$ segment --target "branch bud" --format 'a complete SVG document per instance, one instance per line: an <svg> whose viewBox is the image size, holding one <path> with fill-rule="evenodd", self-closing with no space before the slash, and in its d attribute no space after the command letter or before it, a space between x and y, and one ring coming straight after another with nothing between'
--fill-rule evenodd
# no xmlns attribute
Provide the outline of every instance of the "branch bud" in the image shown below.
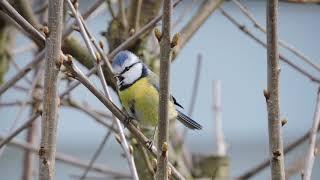
<svg viewBox="0 0 320 180"><path fill-rule="evenodd" d="M99 43L99 47L102 49L104 49L104 45L102 41L100 39Z"/></svg>
<svg viewBox="0 0 320 180"><path fill-rule="evenodd" d="M270 97L270 92L269 94L268 90L264 89L263 92L264 96L266 100L267 102Z"/></svg>
<svg viewBox="0 0 320 180"><path fill-rule="evenodd" d="M173 48L178 45L180 36L180 33L176 33L173 37L172 41L171 42L171 48Z"/></svg>
<svg viewBox="0 0 320 180"><path fill-rule="evenodd" d="M135 29L131 28L129 31L129 36L131 36L135 34Z"/></svg>
<svg viewBox="0 0 320 180"><path fill-rule="evenodd" d="M155 28L154 31L154 33L159 43L161 41L162 37L162 32L157 28Z"/></svg>
<svg viewBox="0 0 320 180"><path fill-rule="evenodd" d="M47 39L49 36L49 30L48 26L44 26L42 27L42 31Z"/></svg>
<svg viewBox="0 0 320 180"><path fill-rule="evenodd" d="M288 120L285 118L281 120L281 126L283 126L288 123Z"/></svg>

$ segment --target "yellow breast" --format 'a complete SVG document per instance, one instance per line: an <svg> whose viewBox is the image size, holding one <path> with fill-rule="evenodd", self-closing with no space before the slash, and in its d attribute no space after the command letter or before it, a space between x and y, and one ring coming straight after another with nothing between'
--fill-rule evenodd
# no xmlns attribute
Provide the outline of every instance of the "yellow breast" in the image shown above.
<svg viewBox="0 0 320 180"><path fill-rule="evenodd" d="M123 90L119 92L119 96L123 106L130 113L130 109L134 111L134 115L141 124L145 126L156 126L158 119L158 115L159 95L157 89L153 85L149 83L147 78L141 78L128 88ZM169 102L169 119L175 119L177 115L173 102Z"/></svg>

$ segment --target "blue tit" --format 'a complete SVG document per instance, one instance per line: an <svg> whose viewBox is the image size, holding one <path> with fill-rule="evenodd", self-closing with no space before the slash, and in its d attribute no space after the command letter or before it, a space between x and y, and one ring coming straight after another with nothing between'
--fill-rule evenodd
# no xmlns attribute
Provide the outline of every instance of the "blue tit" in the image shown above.
<svg viewBox="0 0 320 180"><path fill-rule="evenodd" d="M159 77L148 68L136 55L129 51L125 50L126 51L120 51L114 58L112 64L113 69L114 73L117 78L118 92L120 100L123 106L129 115L137 119L140 124L144 127L156 127L158 119L159 93ZM182 107L176 100L172 95L169 102L169 120L177 119L183 124L187 127L191 129L201 129L202 126L178 110L177 110L175 106Z"/></svg>

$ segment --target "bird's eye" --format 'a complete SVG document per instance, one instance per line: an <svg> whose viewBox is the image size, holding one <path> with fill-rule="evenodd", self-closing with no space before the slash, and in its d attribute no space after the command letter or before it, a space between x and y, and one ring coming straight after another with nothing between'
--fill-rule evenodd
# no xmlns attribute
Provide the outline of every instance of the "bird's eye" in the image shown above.
<svg viewBox="0 0 320 180"><path fill-rule="evenodd" d="M125 67L124 71L128 71L130 68L129 67Z"/></svg>

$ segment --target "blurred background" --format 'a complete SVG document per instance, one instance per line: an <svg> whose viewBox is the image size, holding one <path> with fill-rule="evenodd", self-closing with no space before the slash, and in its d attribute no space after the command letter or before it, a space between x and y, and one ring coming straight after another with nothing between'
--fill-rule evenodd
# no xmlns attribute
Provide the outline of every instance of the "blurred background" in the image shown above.
<svg viewBox="0 0 320 180"><path fill-rule="evenodd" d="M231 176L235 177L250 169L268 157L268 135L266 105L262 90L267 87L266 66L266 50L242 32L228 20L217 9L194 35L171 65L171 91L184 107L186 113L190 105L193 82L198 55L202 54L202 62L198 92L192 117L205 127L200 131L188 131L186 139L186 145L192 152L211 154L215 153L213 101L213 80L221 80L222 106L222 120L225 139L228 148L226 152L230 155L231 171ZM280 97L281 118L285 118L289 121L283 128L284 145L288 144L304 134L311 128L315 106L317 89L318 85L285 64L281 62ZM320 25L317 20L320 16L320 6L316 4L300 4L280 2L279 7L279 38L286 41L303 52L317 64L320 63L319 40ZM57 151L75 156L89 161L97 147L106 133L106 129L98 124L85 114L72 108L64 107L59 112ZM22 168L23 150L8 146L0 158L0 179L16 180L21 178ZM111 138L107 143L97 162L105 164L116 170L129 173L126 160L121 156L122 151L115 138ZM174 27L173 32L178 32L191 17L201 2L184 0L174 11L173 18L177 21L183 12L185 17ZM110 21L110 16L106 9L101 9L95 18L89 18L87 24L98 40L104 40L100 35L106 28L106 22ZM223 8L260 38L265 39L265 35L256 29L253 25L231 1L223 2ZM18 107L10 107L0 106L1 121L0 132L4 136L17 116ZM86 100L93 108L107 110L84 86L79 86L71 93L72 97L80 101ZM265 13L266 1L243 0L242 3L246 5L256 18L258 22L265 26L266 18ZM57 162L56 179L69 179L82 173L81 169ZM303 67L318 78L320 73L309 67L288 51L281 47L280 52L293 62ZM285 157L285 163L289 166L296 158L305 154L308 147L306 142ZM1 102L12 102L22 98L26 98L26 94L14 90L10 90L1 96ZM15 56L17 64L21 67L25 66L32 58L33 52L26 52ZM28 45L31 41L24 36L20 34L16 37L16 47L18 48ZM312 179L320 179L320 174L319 160L316 156ZM251 179L270 179L270 169L268 168ZM25 109L18 119L21 125L30 112L30 111ZM17 71L11 66L5 77L6 80L10 79ZM80 8L84 11L93 1L80 1ZM97 77L90 77L96 86L102 89ZM18 82L22 86L29 85L22 80ZM299 173L291 179L300 179ZM17 139L22 139L25 135L22 133ZM60 92L64 89L66 85L61 85ZM32 72L27 76L32 79ZM78 32L73 35L80 37Z"/></svg>

